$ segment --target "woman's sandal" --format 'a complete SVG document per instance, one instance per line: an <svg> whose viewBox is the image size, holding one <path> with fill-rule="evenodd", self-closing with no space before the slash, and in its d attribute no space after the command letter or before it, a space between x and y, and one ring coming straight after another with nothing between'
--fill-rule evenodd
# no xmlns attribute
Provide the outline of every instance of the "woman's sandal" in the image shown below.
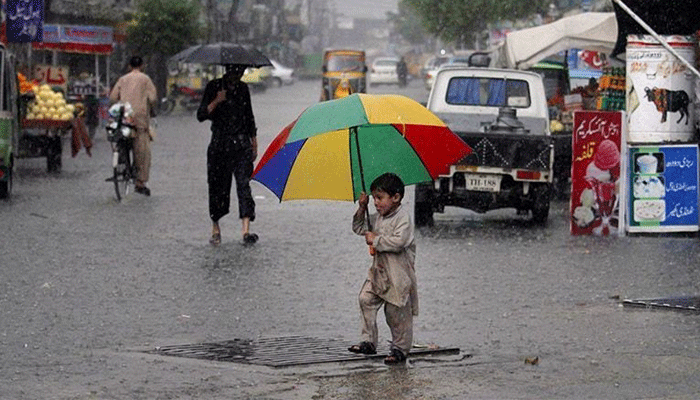
<svg viewBox="0 0 700 400"><path fill-rule="evenodd" d="M406 359L406 357L400 350L396 349L391 349L391 351L389 355L384 359L384 363L388 365L392 365L401 364L405 363Z"/></svg>
<svg viewBox="0 0 700 400"><path fill-rule="evenodd" d="M373 343L364 341L357 345L353 345L348 348L349 351L354 353L363 354L369 355L377 353L374 345Z"/></svg>
<svg viewBox="0 0 700 400"><path fill-rule="evenodd" d="M245 233L243 237L244 242L248 244L252 244L257 242L258 238L258 235L254 233Z"/></svg>
<svg viewBox="0 0 700 400"><path fill-rule="evenodd" d="M209 241L211 245L216 246L220 245L221 243L221 234L219 233L215 233L214 235L213 233Z"/></svg>

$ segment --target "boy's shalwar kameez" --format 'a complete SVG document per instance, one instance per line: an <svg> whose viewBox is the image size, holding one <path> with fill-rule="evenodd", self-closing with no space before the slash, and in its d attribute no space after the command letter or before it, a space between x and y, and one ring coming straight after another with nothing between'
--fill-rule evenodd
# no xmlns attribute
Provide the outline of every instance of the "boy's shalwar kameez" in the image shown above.
<svg viewBox="0 0 700 400"><path fill-rule="evenodd" d="M412 347L413 335L413 316L418 316L418 306L417 285L414 267L416 250L413 225L408 211L401 205L392 213L384 217L378 214L370 216L373 232L377 235L373 244L376 251L366 280L362 287L359 297L362 325L362 341L372 342L376 348L378 343L377 318L378 309L384 304L386 320L392 335L391 348L400 350L406 356ZM362 236L366 230L365 213L356 213L353 217L352 231Z"/></svg>

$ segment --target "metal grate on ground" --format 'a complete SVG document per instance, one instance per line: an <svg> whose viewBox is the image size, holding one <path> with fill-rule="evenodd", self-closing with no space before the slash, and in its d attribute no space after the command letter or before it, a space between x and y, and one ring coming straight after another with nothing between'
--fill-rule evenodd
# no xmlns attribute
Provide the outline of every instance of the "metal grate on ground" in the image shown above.
<svg viewBox="0 0 700 400"><path fill-rule="evenodd" d="M262 365L273 367L285 367L334 362L359 361L377 358L384 358L389 352L389 344L379 346L377 355L362 355L349 352L347 348L355 343L337 339L327 339L299 336L287 336L289 337L263 338L254 340L236 339L223 341L192 344L161 346L146 352L152 354L228 362ZM450 354L459 354L460 349L452 347L441 348L436 346L426 346L412 349L409 357L415 357L425 355Z"/></svg>
<svg viewBox="0 0 700 400"><path fill-rule="evenodd" d="M664 309L684 311L700 312L700 296L681 296L679 297L662 298L652 299L624 299L622 302L623 306L647 308Z"/></svg>

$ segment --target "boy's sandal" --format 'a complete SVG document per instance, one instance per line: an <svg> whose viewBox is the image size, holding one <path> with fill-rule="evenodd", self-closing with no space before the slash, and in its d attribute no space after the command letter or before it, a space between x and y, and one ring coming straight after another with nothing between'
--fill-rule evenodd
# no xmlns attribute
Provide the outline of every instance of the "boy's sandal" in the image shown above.
<svg viewBox="0 0 700 400"><path fill-rule="evenodd" d="M370 355L372 354L376 354L376 349L373 343L364 341L366 342L362 342L359 344L350 346L348 349L349 351L354 353Z"/></svg>
<svg viewBox="0 0 700 400"><path fill-rule="evenodd" d="M388 365L392 365L401 364L405 363L406 359L406 357L400 350L396 349L392 349L389 355L384 359L384 363Z"/></svg>
<svg viewBox="0 0 700 400"><path fill-rule="evenodd" d="M217 234L212 234L212 235L209 242L210 242L211 245L216 246L220 245L221 243L221 234L219 233L215 233Z"/></svg>

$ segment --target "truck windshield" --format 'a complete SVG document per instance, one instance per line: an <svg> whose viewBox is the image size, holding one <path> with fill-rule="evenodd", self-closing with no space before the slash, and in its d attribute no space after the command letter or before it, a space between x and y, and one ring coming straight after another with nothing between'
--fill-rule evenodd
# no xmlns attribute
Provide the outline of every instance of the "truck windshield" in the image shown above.
<svg viewBox="0 0 700 400"><path fill-rule="evenodd" d="M501 107L506 106L518 108L526 108L530 106L529 87L527 81L506 79L470 77L457 77L450 79L446 95L446 103L453 105L467 105Z"/></svg>

